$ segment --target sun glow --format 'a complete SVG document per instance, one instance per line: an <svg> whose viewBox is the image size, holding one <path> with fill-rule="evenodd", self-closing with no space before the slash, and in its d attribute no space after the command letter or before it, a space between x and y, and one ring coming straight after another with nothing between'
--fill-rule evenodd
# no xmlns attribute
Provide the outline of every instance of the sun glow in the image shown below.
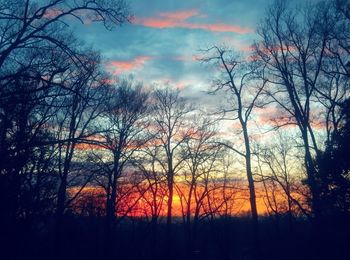
<svg viewBox="0 0 350 260"><path fill-rule="evenodd" d="M204 218L211 216L217 217L225 215L236 216L248 215L250 212L249 191L242 182L240 187L231 188L217 187L212 186L206 189L205 187L196 187L190 196L190 187L183 183L178 185L174 192L172 203L172 215L175 217L182 217L188 215L193 216L197 214ZM153 193L144 185L133 186L129 184L119 188L120 193L128 189L128 193L117 198L116 209L116 216L143 217L148 218L153 216L162 217L167 216L168 191L164 184L160 186L157 193ZM104 215L105 211L106 195L104 189L100 187L89 186L82 189L79 187L72 188L68 191L69 196L74 196L78 191L80 193L72 206L74 212L84 215ZM262 186L258 185L256 192L256 200L259 215L269 215L275 212L282 214L288 211L288 205L286 196L282 190L268 191L264 190ZM305 205L307 201L299 195L293 193L293 197L297 199L299 203ZM293 208L293 213L297 214L299 209Z"/></svg>

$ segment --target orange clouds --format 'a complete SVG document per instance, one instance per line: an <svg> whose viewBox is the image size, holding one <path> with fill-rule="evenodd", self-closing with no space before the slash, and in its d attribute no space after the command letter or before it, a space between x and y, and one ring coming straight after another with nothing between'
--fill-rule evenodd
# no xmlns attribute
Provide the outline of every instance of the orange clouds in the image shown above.
<svg viewBox="0 0 350 260"><path fill-rule="evenodd" d="M152 59L152 57L148 56L137 56L139 57L135 57L133 60L119 61L111 61L107 66L108 70L112 72L114 75L118 75L123 73L131 71L138 68L142 68L146 62Z"/></svg>
<svg viewBox="0 0 350 260"><path fill-rule="evenodd" d="M244 34L251 33L253 30L249 28L244 28L236 25L222 24L224 23L206 24L186 21L190 18L194 17L199 18L203 18L207 15L200 14L198 10L194 9L190 10L186 10L182 11L161 13L156 17L136 17L133 23L147 27L163 29L164 28L178 28L195 29L199 29L206 30L214 32L231 32L240 34Z"/></svg>

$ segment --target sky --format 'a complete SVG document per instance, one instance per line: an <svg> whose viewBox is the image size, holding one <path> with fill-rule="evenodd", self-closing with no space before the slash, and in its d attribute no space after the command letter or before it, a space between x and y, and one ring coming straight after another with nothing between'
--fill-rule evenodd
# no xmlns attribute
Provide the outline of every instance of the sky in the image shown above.
<svg viewBox="0 0 350 260"><path fill-rule="evenodd" d="M205 93L210 87L212 76L208 68L198 61L201 54L200 50L216 44L222 44L234 48L237 52L246 53L256 37L255 30L257 24L262 17L264 9L270 0L171 0L129 0L130 5L134 18L131 24L126 24L111 31L107 31L101 24L75 24L74 29L79 39L101 52L106 70L116 76L134 75L135 79L142 82L146 85L164 85L168 83L176 88L182 89L184 95L206 105L210 100Z"/></svg>
<svg viewBox="0 0 350 260"><path fill-rule="evenodd" d="M257 26L264 16L265 9L274 0L126 0L130 4L131 12L134 17L131 23L127 23L110 31L106 30L101 23L89 23L83 24L76 22L72 24L73 30L78 38L94 49L100 51L105 69L114 76L119 77L133 75L136 81L142 82L145 87L151 86L164 86L168 85L182 90L182 95L189 99L201 109L206 110L216 110L221 106L227 106L228 102L224 93L218 96L208 95L208 91L213 89L212 82L216 75L212 68L200 62L198 58L203 54L202 50L215 45L223 45L230 48L244 56L249 54L250 48L254 41L259 39L256 33ZM220 127L223 136L232 135L232 130L237 130L234 121L220 121ZM271 127L267 122L277 110L272 110L268 113L264 111L258 111L258 121L263 121L267 128ZM253 125L256 138L260 138L262 132L267 130ZM305 4L307 0L290 0L291 5Z"/></svg>
<svg viewBox="0 0 350 260"><path fill-rule="evenodd" d="M216 107L223 103L223 97L215 97L207 94L212 85L212 81L215 76L213 71L198 60L201 55L201 50L205 49L214 45L224 45L243 55L248 55L252 44L257 40L256 27L263 18L265 9L273 0L128 0L134 17L133 21L111 31L106 30L101 24L93 23L82 24L76 23L72 25L77 37L93 48L100 51L103 59L103 65L107 71L116 76L124 76L133 75L136 80L142 82L146 86L163 86L169 83L172 87L182 89L182 95L192 100L202 108L212 106ZM220 127L223 136L232 139L233 135L232 130L239 130L237 123L230 121L223 123L221 120ZM257 111L260 122L267 115L277 111L272 110ZM253 126L257 133L254 138L259 138L261 127ZM239 142L235 142L235 146L240 150L244 145ZM305 0L289 0L293 3L305 3Z"/></svg>

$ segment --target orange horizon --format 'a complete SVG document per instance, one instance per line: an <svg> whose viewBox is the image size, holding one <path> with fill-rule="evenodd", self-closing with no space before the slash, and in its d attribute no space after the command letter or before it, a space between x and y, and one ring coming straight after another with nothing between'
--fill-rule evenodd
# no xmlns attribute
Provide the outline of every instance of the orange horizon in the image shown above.
<svg viewBox="0 0 350 260"><path fill-rule="evenodd" d="M140 217L151 218L153 214L160 218L167 216L167 202L168 198L166 186L158 187L159 191L155 199L146 185L142 185L133 187L129 183L120 188L117 198L116 216ZM251 210L250 206L248 189L243 187L225 187L215 187L211 186L212 191L206 195L204 199L198 204L192 196L190 207L190 216L194 216L196 207L198 207L200 216L212 216L217 217L225 215L234 216L244 216L250 214ZM90 186L86 186L72 204L72 208L75 213L85 215L89 215L93 214L101 216L105 215L105 192L102 187ZM175 185L178 187L174 190L172 212L172 217L185 217L187 213L189 187L185 183ZM273 212L269 206L267 197L272 195L272 193L266 195L266 191L261 186L257 185L256 190L256 201L258 213L261 216L271 215ZM282 214L288 211L286 196L280 189L275 194L274 206L277 206L278 213ZM293 197L297 199L302 205L306 206L306 199L294 193ZM75 187L68 190L68 196L73 196L81 187ZM197 187L197 199L204 193L204 187ZM294 208L293 213L299 214L298 210Z"/></svg>

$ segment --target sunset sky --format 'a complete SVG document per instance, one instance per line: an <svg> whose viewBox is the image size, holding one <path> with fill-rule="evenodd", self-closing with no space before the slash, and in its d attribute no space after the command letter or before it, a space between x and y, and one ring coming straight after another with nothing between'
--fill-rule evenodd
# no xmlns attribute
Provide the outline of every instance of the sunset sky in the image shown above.
<svg viewBox="0 0 350 260"><path fill-rule="evenodd" d="M349 254L350 212L350 0L0 0L0 223L1 259L105 260L120 259L130 260L187 259L215 260L238 259L306 259L342 259Z"/></svg>
<svg viewBox="0 0 350 260"><path fill-rule="evenodd" d="M216 109L219 105L226 104L223 96L215 97L207 94L215 74L211 68L197 60L204 53L199 51L217 44L229 47L244 56L249 54L251 44L257 39L256 28L259 22L263 18L265 9L272 0L213 0L209 1L193 0L167 0L129 0L131 11L134 16L133 21L111 31L106 30L101 23L91 23L81 24L75 21L72 25L77 37L88 45L101 52L104 66L108 72L116 76L124 76L133 75L137 81L141 81L146 86L163 86L168 83L175 88L183 89L182 95L198 104L200 108ZM269 112L256 110L259 120L268 126L269 119L275 111L270 108ZM225 122L224 133L229 128L235 127L233 122ZM305 4L305 0L293 0L292 4Z"/></svg>
<svg viewBox="0 0 350 260"><path fill-rule="evenodd" d="M75 22L74 27L77 37L101 52L106 70L115 76L134 75L135 79L143 82L145 86L162 85L168 83L172 86L183 90L183 95L205 107L209 104L218 105L222 103L222 99L207 95L206 91L210 89L213 76L212 70L197 60L201 55L200 50L214 45L224 45L232 48L243 55L248 55L252 44L257 37L255 32L258 21L263 18L264 8L273 0L217 0L213 1L191 0L173 0L169 1L161 0L133 0L129 1L134 18L131 24L126 24L109 32L100 24L88 24L82 25ZM235 200L236 210L240 213L248 211L250 207L248 200ZM229 131L236 126L234 122L220 123L227 128L221 127L220 131ZM262 198L258 196L259 213L266 213L266 207ZM179 197L175 197L175 214L180 215Z"/></svg>
<svg viewBox="0 0 350 260"><path fill-rule="evenodd" d="M151 85L155 83L162 84L169 82L175 87L183 89L186 96L194 98L203 97L202 91L209 88L211 76L207 68L196 59L200 54L200 50L215 44L225 44L240 52L247 52L255 37L255 26L263 14L264 8L270 0L220 0L212 1L190 0L186 1L142 0L129 0L134 19L132 24L126 24L112 31L106 31L101 24L74 25L77 36L88 44L101 51L107 70L116 75L124 75L133 74L137 80L143 81L144 85Z"/></svg>

